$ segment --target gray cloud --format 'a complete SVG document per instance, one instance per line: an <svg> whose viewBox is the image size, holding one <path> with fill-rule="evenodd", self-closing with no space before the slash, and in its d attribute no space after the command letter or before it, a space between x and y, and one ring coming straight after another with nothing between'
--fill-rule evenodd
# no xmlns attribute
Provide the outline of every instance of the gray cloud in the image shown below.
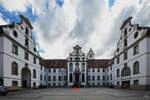
<svg viewBox="0 0 150 100"><path fill-rule="evenodd" d="M99 13L102 11L104 6L101 5L104 4L104 1L100 0L82 0L80 4L78 5L78 9L76 11L78 18L76 22L76 24L72 31L69 33L69 37L72 38L76 38L82 41L82 44L84 44L88 42L88 40L92 34L92 32L93 32L95 28L94 21Z"/></svg>

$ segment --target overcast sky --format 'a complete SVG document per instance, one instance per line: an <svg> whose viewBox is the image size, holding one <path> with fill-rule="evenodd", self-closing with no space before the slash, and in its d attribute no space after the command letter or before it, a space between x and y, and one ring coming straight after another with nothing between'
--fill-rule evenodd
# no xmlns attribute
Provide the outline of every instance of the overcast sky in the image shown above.
<svg viewBox="0 0 150 100"><path fill-rule="evenodd" d="M95 54L95 58L112 58L113 55L116 48L117 42L120 36L120 27L124 20L133 15L132 23L137 23L143 26L150 26L150 0L0 0L0 25L11 23L14 21L19 22L20 20L18 16L21 14L29 18L34 28L33 31L33 36L37 43L37 47L40 53L43 58L56 59L64 58L68 57L69 53L72 52L72 47L78 43L82 48L83 52L87 53L90 47L92 48Z"/></svg>

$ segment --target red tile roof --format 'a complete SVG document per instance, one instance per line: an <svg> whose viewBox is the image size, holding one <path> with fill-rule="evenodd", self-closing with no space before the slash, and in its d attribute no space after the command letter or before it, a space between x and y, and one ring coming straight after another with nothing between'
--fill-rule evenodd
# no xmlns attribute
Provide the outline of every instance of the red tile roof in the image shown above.
<svg viewBox="0 0 150 100"><path fill-rule="evenodd" d="M67 66L67 60L65 59L45 59L47 60L41 59L40 62L41 65L46 67L53 68L66 68ZM88 59L87 65L88 63L88 68L105 68L109 65L113 63L114 62L110 59L90 59L89 61Z"/></svg>
<svg viewBox="0 0 150 100"><path fill-rule="evenodd" d="M42 60L41 59L40 64L46 67L53 68L66 68L67 67L67 63L66 59L45 59L47 60Z"/></svg>
<svg viewBox="0 0 150 100"><path fill-rule="evenodd" d="M110 59L92 59L88 60L88 68L106 68L108 64L109 63L113 60Z"/></svg>

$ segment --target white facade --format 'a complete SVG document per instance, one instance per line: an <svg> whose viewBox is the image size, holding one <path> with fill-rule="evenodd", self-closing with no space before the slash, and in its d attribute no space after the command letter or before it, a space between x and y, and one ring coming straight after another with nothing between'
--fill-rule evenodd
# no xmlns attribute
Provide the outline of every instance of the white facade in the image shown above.
<svg viewBox="0 0 150 100"><path fill-rule="evenodd" d="M137 25L132 25L131 23L131 19L133 18L128 18L130 19L127 19L123 26L121 28L121 32L122 32L120 40L118 42L117 49L115 53L114 62L114 71L116 75L115 80L114 78L115 85L120 86L121 86L124 88L141 88L141 89L145 88L145 89L150 87L149 76L148 71L150 71L149 68L149 50L150 52L149 43L150 45L149 36L149 28L147 27L140 27ZM122 74L127 71L123 71L127 68L130 71L126 73L127 75ZM117 78L117 68L119 71L119 75ZM136 68L134 68L136 65L136 63L138 67ZM117 61L118 58L118 63ZM126 54L126 58L125 56Z"/></svg>
<svg viewBox="0 0 150 100"><path fill-rule="evenodd" d="M39 79L38 75L39 67L39 56L37 51L36 50L36 45L34 39L33 41L31 30L32 32L32 28L27 21L27 19L22 16L21 17L21 23L14 23L11 25L0 26L1 27L0 38L0 60L1 64L0 69L1 69L0 74L1 84L11 88L14 87L14 88L18 87L23 87L24 84L24 87L35 87L39 85ZM27 59L25 59L25 51L26 53L27 51L28 55ZM26 42L28 42L25 46L25 39L29 40ZM13 65L18 66L14 69L13 70ZM33 78L33 75L33 70L35 70L35 74ZM30 79L26 79L28 76L29 74ZM28 70L25 72L23 71ZM26 76L25 76L26 74L28 75ZM28 72L28 74L26 73Z"/></svg>
<svg viewBox="0 0 150 100"><path fill-rule="evenodd" d="M149 63L150 57L150 27L141 27L138 25L131 25L131 17L124 21L121 27L121 35L120 39L117 44L117 48L112 59L95 59L93 50L91 48L87 54L83 53L80 46L78 45L75 46L67 59L54 59L48 60L40 58L40 57L36 48L36 44L32 37L32 27L30 23L27 18L21 16L21 23L15 23L8 25L0 26L0 83L10 88L17 87L17 88L22 87L36 87L41 85L48 86L69 86L67 87L80 86L86 87L89 86L112 86L125 88L146 89L150 89L150 61Z"/></svg>

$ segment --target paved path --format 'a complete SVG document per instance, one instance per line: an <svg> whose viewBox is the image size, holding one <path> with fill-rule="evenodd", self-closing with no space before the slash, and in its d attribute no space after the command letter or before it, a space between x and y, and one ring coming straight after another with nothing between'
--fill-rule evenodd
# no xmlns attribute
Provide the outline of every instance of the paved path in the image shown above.
<svg viewBox="0 0 150 100"><path fill-rule="evenodd" d="M24 90L15 92L11 92L6 96L0 96L0 100L150 100L150 91L143 91L133 90L119 89L101 88L81 88L80 90L76 91L72 88L47 88L49 89L45 89L29 90Z"/></svg>

